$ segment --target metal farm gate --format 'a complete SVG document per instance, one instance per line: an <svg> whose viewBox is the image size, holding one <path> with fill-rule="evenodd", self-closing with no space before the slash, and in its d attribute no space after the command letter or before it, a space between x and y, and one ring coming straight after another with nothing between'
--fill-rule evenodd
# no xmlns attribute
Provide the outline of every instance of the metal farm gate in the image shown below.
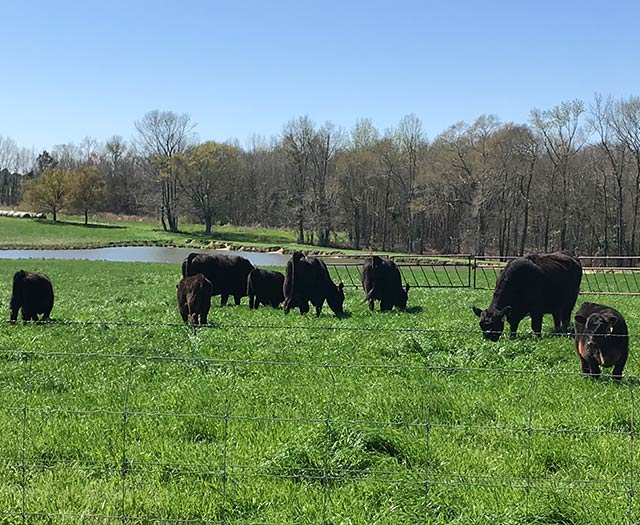
<svg viewBox="0 0 640 525"><path fill-rule="evenodd" d="M493 289L501 269L511 260L517 258L512 256L506 257L462 255L441 255L443 256L410 257L394 258L401 272L403 281L415 288L454 288ZM583 269L583 275L581 287L581 293L620 295L640 295L640 257L579 256ZM334 279L354 288L360 287L363 259L348 259L328 257L325 260Z"/></svg>

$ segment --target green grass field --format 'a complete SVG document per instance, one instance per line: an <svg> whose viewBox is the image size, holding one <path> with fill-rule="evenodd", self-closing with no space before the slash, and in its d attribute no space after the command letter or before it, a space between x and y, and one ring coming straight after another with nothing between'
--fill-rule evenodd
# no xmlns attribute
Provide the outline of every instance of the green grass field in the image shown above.
<svg viewBox="0 0 640 525"><path fill-rule="evenodd" d="M72 216L62 216L57 223L47 220L37 220L0 217L0 249L20 249L39 248L46 249L69 248L94 248L121 245L142 246L146 245L208 247L211 243L222 246L268 249L284 248L291 251L296 249L315 250L320 248L313 246L296 244L296 236L294 230L234 226L230 225L213 226L211 236L204 236L202 225L185 223L180 223L180 233L175 234L163 231L159 223L146 221L93 219L88 226L84 226L82 217ZM351 250L321 248L324 253L351 252Z"/></svg>
<svg viewBox="0 0 640 525"><path fill-rule="evenodd" d="M179 265L64 261L0 261L0 304L8 305L12 273L21 268L48 273L57 290L53 325L0 324L0 524L37 523L186 523L469 524L590 524L635 523L640 519L639 500L632 490L640 481L634 458L634 425L638 362L633 339L623 382L583 380L570 338L550 337L550 319L545 319L546 337L531 338L527 321L521 325L521 338L493 343L483 341L470 305L487 306L491 291L462 289L411 289L408 312L369 313L360 290L346 289L348 317L338 320L327 308L320 318L266 308L220 307L216 297L209 319L213 326L192 331L180 325L174 297ZM600 300L624 312L632 334L640 331L640 298L581 296L578 300Z"/></svg>

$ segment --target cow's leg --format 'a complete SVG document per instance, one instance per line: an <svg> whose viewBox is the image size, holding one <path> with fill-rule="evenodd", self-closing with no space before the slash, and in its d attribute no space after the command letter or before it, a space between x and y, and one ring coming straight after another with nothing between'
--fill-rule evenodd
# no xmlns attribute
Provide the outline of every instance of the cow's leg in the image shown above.
<svg viewBox="0 0 640 525"><path fill-rule="evenodd" d="M234 294L234 297L235 305L238 306L241 304L241 300L242 296L241 294Z"/></svg>
<svg viewBox="0 0 640 525"><path fill-rule="evenodd" d="M384 311L388 311L392 310L393 304L393 303L387 300L381 300L380 310L384 312Z"/></svg>
<svg viewBox="0 0 640 525"><path fill-rule="evenodd" d="M307 314L309 311L309 303L307 300L303 300L298 303L300 306L299 305L301 315Z"/></svg>
<svg viewBox="0 0 640 525"><path fill-rule="evenodd" d="M531 316L531 326L533 331L536 336L541 336L542 329L543 315L542 313L532 313Z"/></svg>
<svg viewBox="0 0 640 525"><path fill-rule="evenodd" d="M31 312L28 310L23 306L21 312L22 318L25 323L29 321L31 318Z"/></svg>
<svg viewBox="0 0 640 525"><path fill-rule="evenodd" d="M184 323L187 324L188 320L188 311L184 308L180 308L179 311Z"/></svg>
<svg viewBox="0 0 640 525"><path fill-rule="evenodd" d="M623 356L614 366L614 367L612 371L612 378L616 380L621 380L622 376L622 372L626 362L628 356Z"/></svg>
<svg viewBox="0 0 640 525"><path fill-rule="evenodd" d="M210 309L210 305L205 305L203 308L201 315L201 324L205 325L208 324L208 314Z"/></svg>
<svg viewBox="0 0 640 525"><path fill-rule="evenodd" d="M570 333L574 332L573 331L573 324L571 320L571 316L572 308L573 307L565 309L562 313L562 318L561 322L565 332Z"/></svg>
<svg viewBox="0 0 640 525"><path fill-rule="evenodd" d="M249 294L251 295L248 296L249 300L249 307L250 309L254 309L254 295Z"/></svg>
<svg viewBox="0 0 640 525"><path fill-rule="evenodd" d="M598 379L599 378L601 374L601 370L599 365L595 359L591 358L589 360L590 372L590 376L594 378L594 379Z"/></svg>
<svg viewBox="0 0 640 525"><path fill-rule="evenodd" d="M318 304L314 305L316 310L316 316L320 316L322 311L324 300Z"/></svg>
<svg viewBox="0 0 640 525"><path fill-rule="evenodd" d="M375 303L373 299L369 299L368 302L368 306L370 310L370 311L374 311L375 305Z"/></svg>
<svg viewBox="0 0 640 525"><path fill-rule="evenodd" d="M579 355L581 367L582 374L586 377L590 376L591 372L591 369L588 360L584 359L583 357Z"/></svg>
<svg viewBox="0 0 640 525"><path fill-rule="evenodd" d="M523 318L522 316L518 316L512 313L511 315L507 316L506 320L509 325L510 329L510 336L512 339L516 337L519 324Z"/></svg>
<svg viewBox="0 0 640 525"><path fill-rule="evenodd" d="M227 293L222 293L221 296L221 306L226 306L228 301L229 294Z"/></svg>
<svg viewBox="0 0 640 525"><path fill-rule="evenodd" d="M47 322L48 322L52 319L50 319L50 314L51 310L48 310L43 313L42 321Z"/></svg>
<svg viewBox="0 0 640 525"><path fill-rule="evenodd" d="M563 330L562 313L559 311L557 311L552 313L554 324L554 333L561 333Z"/></svg>
<svg viewBox="0 0 640 525"><path fill-rule="evenodd" d="M33 313L31 317L31 320L35 322L38 322L39 319L37 313Z"/></svg>

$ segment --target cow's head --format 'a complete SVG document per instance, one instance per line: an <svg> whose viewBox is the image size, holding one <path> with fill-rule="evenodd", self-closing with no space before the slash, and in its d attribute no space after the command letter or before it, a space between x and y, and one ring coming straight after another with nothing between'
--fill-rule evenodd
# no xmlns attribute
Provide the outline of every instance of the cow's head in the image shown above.
<svg viewBox="0 0 640 525"><path fill-rule="evenodd" d="M575 315L576 329L576 336L581 335L585 338L586 358L593 358L602 366L609 366L607 359L606 344L607 340L613 336L618 317L615 314L595 312L587 317L580 315Z"/></svg>
<svg viewBox="0 0 640 525"><path fill-rule="evenodd" d="M504 321L511 311L511 307L507 306L500 310L490 307L485 310L481 310L475 306L471 307L480 320L480 326L482 330L484 338L492 341L497 342L501 335L504 329Z"/></svg>
<svg viewBox="0 0 640 525"><path fill-rule="evenodd" d="M345 297L343 290L344 286L342 282L337 286L331 287L327 295L327 302L332 311L336 314L343 314L343 305Z"/></svg>
<svg viewBox="0 0 640 525"><path fill-rule="evenodd" d="M23 295L24 281L27 275L27 271L21 270L14 274L12 294L10 301L10 322L13 323L17 320L19 310L22 305Z"/></svg>

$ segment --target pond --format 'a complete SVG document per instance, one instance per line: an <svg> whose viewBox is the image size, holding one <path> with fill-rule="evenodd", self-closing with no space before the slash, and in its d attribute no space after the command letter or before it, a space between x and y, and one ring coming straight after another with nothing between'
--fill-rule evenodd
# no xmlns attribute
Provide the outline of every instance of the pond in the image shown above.
<svg viewBox="0 0 640 525"><path fill-rule="evenodd" d="M0 259L62 259L97 260L119 262L152 262L181 263L190 252L206 253L214 253L243 256L256 266L285 266L291 255L286 254L221 250L208 250L171 247L108 247L110 248L87 249L41 250L0 250Z"/></svg>

